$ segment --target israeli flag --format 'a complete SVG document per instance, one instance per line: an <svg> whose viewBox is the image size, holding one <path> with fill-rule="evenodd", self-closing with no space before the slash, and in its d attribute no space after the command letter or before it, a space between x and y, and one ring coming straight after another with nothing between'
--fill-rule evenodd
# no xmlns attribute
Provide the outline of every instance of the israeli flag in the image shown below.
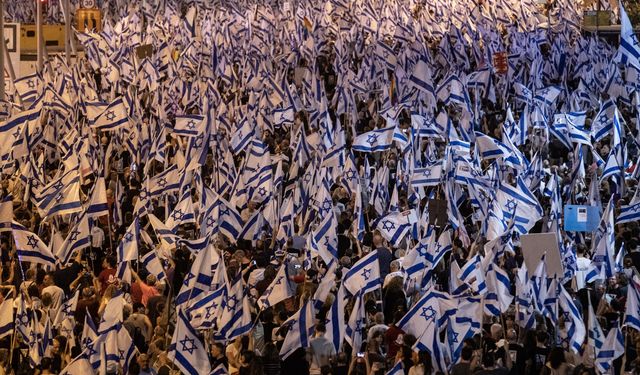
<svg viewBox="0 0 640 375"><path fill-rule="evenodd" d="M353 267L346 272L343 278L343 284L346 290L350 292L353 296L359 293L365 294L378 288L381 287L380 278L380 270L377 251L371 251L371 252L354 264Z"/></svg>
<svg viewBox="0 0 640 375"><path fill-rule="evenodd" d="M182 309L178 309L178 315L173 337L168 350L168 358L185 374L193 375L208 374L211 372L210 361L205 347L201 339L201 335L192 327L188 318Z"/></svg>
<svg viewBox="0 0 640 375"><path fill-rule="evenodd" d="M95 122L92 126L93 128L97 128L103 131L113 131L128 125L128 110L125 105L123 97L119 97L109 104L103 113L96 118Z"/></svg>
<svg viewBox="0 0 640 375"><path fill-rule="evenodd" d="M118 247L118 262L134 261L138 259L138 245L140 237L140 228L139 219L137 215L125 233Z"/></svg>
<svg viewBox="0 0 640 375"><path fill-rule="evenodd" d="M295 314L282 324L282 327L289 327L280 351L280 356L284 361L294 352L300 348L307 348L314 331L315 313L312 301L307 300Z"/></svg>
<svg viewBox="0 0 640 375"><path fill-rule="evenodd" d="M14 222L12 223L13 233L12 231L16 247L16 251L20 262L29 262L42 264L53 268L55 264L55 258L51 251L37 235L29 231L19 223Z"/></svg>
<svg viewBox="0 0 640 375"><path fill-rule="evenodd" d="M372 152L385 151L391 148L393 141L395 126L390 126L385 128L372 130L372 131L359 135L354 139L351 150L363 152Z"/></svg>

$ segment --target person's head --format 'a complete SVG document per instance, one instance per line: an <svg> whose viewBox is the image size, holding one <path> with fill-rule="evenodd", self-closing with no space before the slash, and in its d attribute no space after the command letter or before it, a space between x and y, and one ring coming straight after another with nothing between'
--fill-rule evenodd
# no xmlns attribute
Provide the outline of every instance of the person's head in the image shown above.
<svg viewBox="0 0 640 375"><path fill-rule="evenodd" d="M53 273L50 272L45 275L43 282L45 286L45 287L54 285L54 280Z"/></svg>
<svg viewBox="0 0 640 375"><path fill-rule="evenodd" d="M54 355L63 353L66 349L67 343L67 338L63 336L59 335L54 338L52 344L52 352Z"/></svg>
<svg viewBox="0 0 640 375"><path fill-rule="evenodd" d="M382 312L377 312L374 317L374 320L376 324L384 324L384 313Z"/></svg>
<svg viewBox="0 0 640 375"><path fill-rule="evenodd" d="M548 340L548 336L547 332L543 331L537 331L536 336L536 341L537 343L542 345L546 344L547 340Z"/></svg>
<svg viewBox="0 0 640 375"><path fill-rule="evenodd" d="M474 352L473 348L469 346L463 346L461 350L461 360L464 362L470 362L473 356L473 352Z"/></svg>
<svg viewBox="0 0 640 375"><path fill-rule="evenodd" d="M415 352L413 353L414 361L415 364L423 365L424 373L427 374L431 373L432 367L432 361L431 356L429 352L424 350L419 350L421 351Z"/></svg>
<svg viewBox="0 0 640 375"><path fill-rule="evenodd" d="M503 330L501 325L496 323L492 325L491 324L490 333L491 331L491 336L494 340L498 340L502 338L503 334Z"/></svg>
<svg viewBox="0 0 640 375"><path fill-rule="evenodd" d="M506 335L507 340L513 342L517 340L517 333L515 329L511 328L512 329L508 329Z"/></svg>
<svg viewBox="0 0 640 375"><path fill-rule="evenodd" d="M146 278L146 284L150 286L155 286L157 279L155 275L151 274L149 274Z"/></svg>
<svg viewBox="0 0 640 375"><path fill-rule="evenodd" d="M138 356L137 361L141 369L148 369L149 365L149 357L147 354L143 353Z"/></svg>
<svg viewBox="0 0 640 375"><path fill-rule="evenodd" d="M567 360L565 360L565 355L564 350L560 347L553 347L549 353L549 357L548 355L550 365L554 369L558 369L562 363L563 363Z"/></svg>
<svg viewBox="0 0 640 375"><path fill-rule="evenodd" d="M215 342L212 346L211 351L212 356L215 358L219 358L224 357L225 353L224 345L223 344L219 342Z"/></svg>
<svg viewBox="0 0 640 375"><path fill-rule="evenodd" d="M378 248L383 246L383 238L380 234L376 233L373 237L373 244L375 248Z"/></svg>
<svg viewBox="0 0 640 375"><path fill-rule="evenodd" d="M392 272L396 272L400 270L400 261L396 259L397 260L393 260L390 264L390 271Z"/></svg>
<svg viewBox="0 0 640 375"><path fill-rule="evenodd" d="M324 336L324 335L326 332L326 327L324 323L318 323L315 328L315 332L318 337Z"/></svg>
<svg viewBox="0 0 640 375"><path fill-rule="evenodd" d="M115 257L111 256L108 256L104 258L102 264L103 269L112 269L116 267L116 261Z"/></svg>
<svg viewBox="0 0 640 375"><path fill-rule="evenodd" d="M134 302L133 304L133 308L132 312L135 313L140 313L144 314L145 310L145 306L142 303L138 302Z"/></svg>

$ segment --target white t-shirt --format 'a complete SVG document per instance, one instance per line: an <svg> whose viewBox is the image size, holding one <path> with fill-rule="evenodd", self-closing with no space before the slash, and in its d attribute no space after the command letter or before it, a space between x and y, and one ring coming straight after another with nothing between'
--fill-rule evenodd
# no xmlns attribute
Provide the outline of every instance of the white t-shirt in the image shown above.
<svg viewBox="0 0 640 375"><path fill-rule="evenodd" d="M586 286L585 279L588 272L591 267L591 260L587 258L583 257L577 257L577 268L575 276L576 280L576 286L578 291Z"/></svg>

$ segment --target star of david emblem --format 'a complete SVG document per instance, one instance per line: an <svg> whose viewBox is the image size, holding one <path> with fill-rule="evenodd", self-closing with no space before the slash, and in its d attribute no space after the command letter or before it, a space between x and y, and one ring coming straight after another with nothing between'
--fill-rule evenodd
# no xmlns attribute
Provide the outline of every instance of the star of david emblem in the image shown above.
<svg viewBox="0 0 640 375"><path fill-rule="evenodd" d="M165 187L167 185L167 181L165 177L161 177L158 181L158 185L162 187Z"/></svg>
<svg viewBox="0 0 640 375"><path fill-rule="evenodd" d="M227 299L226 306L228 311L232 311L235 307L238 301L236 296L234 295Z"/></svg>
<svg viewBox="0 0 640 375"><path fill-rule="evenodd" d="M194 140L194 147L197 149L201 148L203 146L204 140L204 136L202 135L198 135Z"/></svg>
<svg viewBox="0 0 640 375"><path fill-rule="evenodd" d="M640 204L635 204L637 205L632 206L631 210L634 212L638 212L640 209Z"/></svg>
<svg viewBox="0 0 640 375"><path fill-rule="evenodd" d="M190 120L186 125L187 128L191 130L195 129L196 127L196 122L194 120Z"/></svg>
<svg viewBox="0 0 640 375"><path fill-rule="evenodd" d="M455 332L451 332L450 338L450 342L453 343L458 343L458 336L459 334Z"/></svg>
<svg viewBox="0 0 640 375"><path fill-rule="evenodd" d="M354 331L357 333L361 333L363 329L362 324L363 323L361 319L358 319L356 322L356 326Z"/></svg>
<svg viewBox="0 0 640 375"><path fill-rule="evenodd" d="M34 83L32 79L28 79L30 80L26 80L28 81L26 82L28 87L32 89L35 88L35 81Z"/></svg>
<svg viewBox="0 0 640 375"><path fill-rule="evenodd" d="M71 305L67 302L62 305L62 310L63 314L67 315L71 315L70 314Z"/></svg>
<svg viewBox="0 0 640 375"><path fill-rule="evenodd" d="M191 272L189 272L186 276L184 282L182 283L186 286L188 286L191 279L195 278L195 275Z"/></svg>
<svg viewBox="0 0 640 375"><path fill-rule="evenodd" d="M424 317L427 321L431 320L435 318L436 312L431 305L430 307L423 307L420 316Z"/></svg>
<svg viewBox="0 0 640 375"><path fill-rule="evenodd" d="M265 196L266 194L267 193L265 188L264 187L260 187L258 190L258 194L262 196Z"/></svg>
<svg viewBox="0 0 640 375"><path fill-rule="evenodd" d="M326 211L328 212L333 208L332 201L327 198L325 198L324 202L323 200L321 211Z"/></svg>
<svg viewBox="0 0 640 375"><path fill-rule="evenodd" d="M509 233L502 236L501 237L501 245L506 245L511 238L511 234Z"/></svg>
<svg viewBox="0 0 640 375"><path fill-rule="evenodd" d="M19 314L18 319L20 323L20 325L27 326L29 322L29 318L27 312L26 314L26 311Z"/></svg>
<svg viewBox="0 0 640 375"><path fill-rule="evenodd" d="M15 129L17 130L11 135L15 138L13 139L17 139L19 137L20 133L19 129Z"/></svg>
<svg viewBox="0 0 640 375"><path fill-rule="evenodd" d="M67 337L71 337L71 334L73 330L65 327L62 327L60 330L63 335L63 336Z"/></svg>
<svg viewBox="0 0 640 375"><path fill-rule="evenodd" d="M180 209L176 209L172 214L171 217L172 217L174 221L181 221L184 215Z"/></svg>
<svg viewBox="0 0 640 375"><path fill-rule="evenodd" d="M58 190L62 189L64 185L63 184L59 179L53 186L54 190Z"/></svg>
<svg viewBox="0 0 640 375"><path fill-rule="evenodd" d="M219 212L219 216L223 216L231 214L230 213L230 209L226 207L225 208L220 210Z"/></svg>
<svg viewBox="0 0 640 375"><path fill-rule="evenodd" d="M592 332L592 337L596 339L597 339L601 336L600 335L597 329L595 330L590 331Z"/></svg>
<svg viewBox="0 0 640 375"><path fill-rule="evenodd" d="M125 243L126 242L132 242L134 237L132 233L130 232L126 232L124 236Z"/></svg>
<svg viewBox="0 0 640 375"><path fill-rule="evenodd" d="M70 241L76 241L78 236L80 233L79 231L75 230L69 234L69 237Z"/></svg>
<svg viewBox="0 0 640 375"><path fill-rule="evenodd" d="M119 348L118 352L119 350L119 356L120 360L123 360L121 361L125 360L125 352L124 350L120 350Z"/></svg>
<svg viewBox="0 0 640 375"><path fill-rule="evenodd" d="M570 320L570 316L569 312L565 311L566 312L562 312L564 313L562 314L565 321L569 321Z"/></svg>
<svg viewBox="0 0 640 375"><path fill-rule="evenodd" d="M31 235L27 236L27 245L34 249L37 247L38 243L38 241L35 235Z"/></svg>
<svg viewBox="0 0 640 375"><path fill-rule="evenodd" d="M431 174L431 169L425 169L423 172L423 176L425 177L429 177Z"/></svg>
<svg viewBox="0 0 640 375"><path fill-rule="evenodd" d="M345 172L345 178L347 181L351 181L357 178L355 176L356 171L352 169L350 169Z"/></svg>
<svg viewBox="0 0 640 375"><path fill-rule="evenodd" d="M94 355L98 353L94 348L93 342L91 340L87 340L86 347L88 349L89 353L88 352L89 356L90 356Z"/></svg>
<svg viewBox="0 0 640 375"><path fill-rule="evenodd" d="M282 276L281 276L277 278L274 285L280 285L282 284L282 280L285 278Z"/></svg>
<svg viewBox="0 0 640 375"><path fill-rule="evenodd" d="M376 134L369 134L367 138L367 144L368 142L371 146L372 145L377 142L378 135Z"/></svg>
<svg viewBox="0 0 640 375"><path fill-rule="evenodd" d="M213 310L214 312L217 308L217 304L212 304L212 305L207 307L205 310L206 311L205 315L205 319L209 319L213 314Z"/></svg>
<svg viewBox="0 0 640 375"><path fill-rule="evenodd" d="M29 346L32 347L35 345L37 337L36 333L32 330L29 334Z"/></svg>
<svg viewBox="0 0 640 375"><path fill-rule="evenodd" d="M144 189L144 188L140 190L140 198L143 200L147 198L148 197L148 193L146 189Z"/></svg>
<svg viewBox="0 0 640 375"><path fill-rule="evenodd" d="M395 229L395 224L389 220L384 220L383 223L383 230L390 231L394 229Z"/></svg>
<svg viewBox="0 0 640 375"><path fill-rule="evenodd" d="M179 341L182 346L182 351L184 352L185 351L192 355L194 350L198 348L197 347L194 339L190 339L189 337L185 335L184 339Z"/></svg>
<svg viewBox="0 0 640 375"><path fill-rule="evenodd" d="M609 122L609 119L607 114L605 113L604 112L600 118L600 122L602 123L606 123Z"/></svg>
<svg viewBox="0 0 640 375"><path fill-rule="evenodd" d="M116 116L114 111L112 110L111 110L107 112L106 116L105 116L108 121L112 121L114 120Z"/></svg>
<svg viewBox="0 0 640 375"><path fill-rule="evenodd" d="M420 256L426 258L427 254L427 246L423 244L419 244L419 245L416 250Z"/></svg>
<svg viewBox="0 0 640 375"><path fill-rule="evenodd" d="M515 201L513 199L509 199L506 204L506 207L509 211L513 211L515 209L516 205Z"/></svg>
<svg viewBox="0 0 640 375"><path fill-rule="evenodd" d="M306 184L307 183L311 180L311 175L308 173L306 173L303 178L303 180Z"/></svg>
<svg viewBox="0 0 640 375"><path fill-rule="evenodd" d="M434 251L435 255L438 255L442 248L442 245L440 243L436 243L436 247Z"/></svg>
<svg viewBox="0 0 640 375"><path fill-rule="evenodd" d="M371 269L367 268L365 268L364 270L363 268L362 277L366 280L364 281L368 281L371 274Z"/></svg>
<svg viewBox="0 0 640 375"><path fill-rule="evenodd" d="M107 66L104 71L105 76L110 76L112 71L111 67L109 66Z"/></svg>
<svg viewBox="0 0 640 375"><path fill-rule="evenodd" d="M324 236L325 239L324 246L328 248L331 247L331 241L329 236Z"/></svg>
<svg viewBox="0 0 640 375"><path fill-rule="evenodd" d="M542 97L544 97L549 93L549 89L545 89L547 88L544 89L539 91L539 95Z"/></svg>
<svg viewBox="0 0 640 375"><path fill-rule="evenodd" d="M209 217L206 220L206 225L207 227L211 227L215 224L215 220L213 218Z"/></svg>

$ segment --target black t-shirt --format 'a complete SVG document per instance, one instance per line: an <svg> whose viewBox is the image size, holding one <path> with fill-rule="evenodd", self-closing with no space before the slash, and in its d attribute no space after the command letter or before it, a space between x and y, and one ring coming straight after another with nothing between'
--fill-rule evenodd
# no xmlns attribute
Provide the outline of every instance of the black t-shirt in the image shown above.
<svg viewBox="0 0 640 375"><path fill-rule="evenodd" d="M539 374L541 370L545 365L546 361L546 359L550 351L550 349L546 347L536 347L534 352L533 365L533 370L532 374Z"/></svg>
<svg viewBox="0 0 640 375"><path fill-rule="evenodd" d="M54 281L56 285L63 289L65 295L70 295L70 284L77 278L79 274L83 269L82 265L74 261L71 265L65 268L58 270L54 272Z"/></svg>

